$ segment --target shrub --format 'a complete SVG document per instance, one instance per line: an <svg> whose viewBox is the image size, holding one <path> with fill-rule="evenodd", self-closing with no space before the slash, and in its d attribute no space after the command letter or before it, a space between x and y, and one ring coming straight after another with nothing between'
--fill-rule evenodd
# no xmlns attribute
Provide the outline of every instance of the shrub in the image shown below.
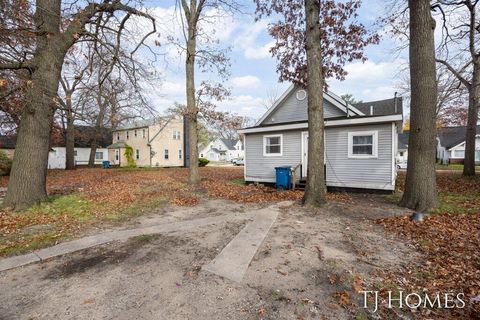
<svg viewBox="0 0 480 320"><path fill-rule="evenodd" d="M208 159L204 158L199 158L198 160L200 168L201 167L205 167L210 161Z"/></svg>
<svg viewBox="0 0 480 320"><path fill-rule="evenodd" d="M6 152L0 150L0 176L9 175L11 170L12 162L12 161L8 156Z"/></svg>
<svg viewBox="0 0 480 320"><path fill-rule="evenodd" d="M136 163L133 157L133 149L131 146L127 145L125 145L125 156L127 159L127 167L131 167L132 168L136 167Z"/></svg>

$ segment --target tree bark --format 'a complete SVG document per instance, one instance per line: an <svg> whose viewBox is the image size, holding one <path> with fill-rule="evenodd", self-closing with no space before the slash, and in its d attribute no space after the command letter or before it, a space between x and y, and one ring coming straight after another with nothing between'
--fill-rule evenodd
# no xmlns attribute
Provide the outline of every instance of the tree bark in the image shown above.
<svg viewBox="0 0 480 320"><path fill-rule="evenodd" d="M75 169L75 161L74 150L75 136L74 121L74 117L72 108L71 95L66 95L66 103L67 107L66 114L66 133L65 137L66 147L66 170L71 170Z"/></svg>
<svg viewBox="0 0 480 320"><path fill-rule="evenodd" d="M436 155L436 106L437 92L434 44L434 34L435 22L431 16L429 0L409 0L410 24L410 44L409 48L411 92L411 108L408 165L404 193L399 205L422 212L426 212L437 205L437 194L435 165Z"/></svg>
<svg viewBox="0 0 480 320"><path fill-rule="evenodd" d="M319 22L320 2L317 0L305 0L306 26L307 75L308 109L308 133L309 131L308 154L307 183L304 198L304 205L317 207L326 202L326 192L324 162L324 121L323 98L323 81Z"/></svg>
<svg viewBox="0 0 480 320"><path fill-rule="evenodd" d="M195 185L199 183L200 179L198 169L198 138L197 117L198 113L195 96L195 71L196 39L198 15L196 5L196 1L191 1L190 10L189 14L187 14L188 25L186 63L186 85L187 107L187 120L189 144L189 183Z"/></svg>
<svg viewBox="0 0 480 320"><path fill-rule="evenodd" d="M466 134L464 163L463 174L465 176L475 176L475 149L476 133L478 118L478 114L480 102L480 61L474 62L472 82L469 88L469 106L468 110Z"/></svg>
<svg viewBox="0 0 480 320"><path fill-rule="evenodd" d="M34 21L38 31L36 40L35 59L35 67L32 71L31 83L26 90L26 106L23 110L7 192L3 205L17 210L21 210L47 199L46 184L46 177L50 147L50 138L54 113L56 109L55 99L57 92L64 58L66 51L55 38L61 33L59 29L61 12L60 7L60 0L38 0L34 17Z"/></svg>

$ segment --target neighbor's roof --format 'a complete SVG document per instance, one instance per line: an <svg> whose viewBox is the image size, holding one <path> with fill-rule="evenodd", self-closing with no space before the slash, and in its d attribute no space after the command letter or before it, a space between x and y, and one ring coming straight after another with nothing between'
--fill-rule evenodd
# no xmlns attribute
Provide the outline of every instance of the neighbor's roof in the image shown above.
<svg viewBox="0 0 480 320"><path fill-rule="evenodd" d="M229 150L235 150L235 144L236 144L238 140L232 139L227 139L221 138L221 140L226 146Z"/></svg>
<svg viewBox="0 0 480 320"><path fill-rule="evenodd" d="M217 149L218 148L212 148L209 150L215 151L213 152L219 153L222 154L220 153L225 153L225 151Z"/></svg>
<svg viewBox="0 0 480 320"><path fill-rule="evenodd" d="M95 134L96 131L94 127L88 126L75 126L75 142L74 146L78 148L87 148L91 146L91 141ZM112 143L112 138L111 134L110 129L106 128L101 128L96 136L98 146L101 148L105 147ZM0 148L5 149L14 149L16 145L17 135L9 135L7 136L0 136ZM52 136L50 145L53 147L66 147L65 137L64 133L59 135Z"/></svg>
<svg viewBox="0 0 480 320"><path fill-rule="evenodd" d="M455 127L445 127L437 129L437 134L441 145L446 148L449 149L465 141L466 135L466 126L459 126ZM478 135L480 132L480 125L478 125L476 129Z"/></svg>
<svg viewBox="0 0 480 320"><path fill-rule="evenodd" d="M109 149L115 149L124 148L128 145L123 141L118 141L106 147Z"/></svg>
<svg viewBox="0 0 480 320"><path fill-rule="evenodd" d="M124 130L129 130L134 129L143 128L156 124L165 122L172 118L173 117L164 116L166 117L159 117L151 119L136 120L122 126L118 127L115 131Z"/></svg>
<svg viewBox="0 0 480 320"><path fill-rule="evenodd" d="M405 132L398 134L398 148L399 150L403 150L408 149L408 143L409 135L409 131L405 131Z"/></svg>
<svg viewBox="0 0 480 320"><path fill-rule="evenodd" d="M7 135L5 136L0 136L0 149L13 149L15 148L16 140L16 135Z"/></svg>
<svg viewBox="0 0 480 320"><path fill-rule="evenodd" d="M402 97L393 98L389 99L366 102L354 104L355 107L361 111L366 115L372 115L370 112L371 110L371 106L373 106L373 114L374 116L383 115L402 114L403 110L403 101Z"/></svg>

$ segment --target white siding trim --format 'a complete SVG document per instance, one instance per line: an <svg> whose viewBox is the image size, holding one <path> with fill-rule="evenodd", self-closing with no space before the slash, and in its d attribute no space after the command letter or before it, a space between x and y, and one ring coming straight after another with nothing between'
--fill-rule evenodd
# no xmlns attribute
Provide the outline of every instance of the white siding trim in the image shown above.
<svg viewBox="0 0 480 320"><path fill-rule="evenodd" d="M378 123L389 122L402 121L404 116L400 115L379 116L373 117L363 117L347 119L335 120L325 120L325 125L326 127L346 125L355 124L373 124ZM248 133L255 133L288 130L303 129L308 128L308 122L302 122L304 123L289 124L260 127L248 128L238 130L238 132L243 134Z"/></svg>
<svg viewBox="0 0 480 320"><path fill-rule="evenodd" d="M396 174L396 170L395 155L397 154L398 142L398 134L396 134L395 125L395 123L392 123L392 139L391 143L392 147L392 175L391 177L392 185L395 186Z"/></svg>
<svg viewBox="0 0 480 320"><path fill-rule="evenodd" d="M388 190L394 190L394 186L388 183L387 184L371 183L367 183L361 182L363 183L349 182L331 182L327 181L326 184L327 186L334 187L352 188L367 189Z"/></svg>
<svg viewBox="0 0 480 320"><path fill-rule="evenodd" d="M378 157L378 131L377 130L373 131L349 131L348 134L348 158L357 159L379 158ZM369 135L373 136L372 137L372 153L374 154L369 155L357 154L353 154L353 137L356 136L367 136Z"/></svg>
<svg viewBox="0 0 480 320"><path fill-rule="evenodd" d="M247 137L246 134L243 138L244 154L244 181L247 181L247 148Z"/></svg>
<svg viewBox="0 0 480 320"><path fill-rule="evenodd" d="M268 157L274 157L278 156L279 157L283 156L283 134L274 134L270 135L264 135L263 138L263 156ZM266 153L266 144L267 138L271 138L272 137L279 137L280 139L280 153Z"/></svg>

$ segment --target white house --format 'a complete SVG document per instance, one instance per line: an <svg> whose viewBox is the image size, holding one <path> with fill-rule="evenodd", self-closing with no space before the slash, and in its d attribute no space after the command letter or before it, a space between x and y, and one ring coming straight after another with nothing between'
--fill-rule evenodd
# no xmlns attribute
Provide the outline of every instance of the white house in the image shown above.
<svg viewBox="0 0 480 320"><path fill-rule="evenodd" d="M465 153L465 148L466 126L459 126L457 127L449 127L439 128L437 131L437 159L442 164L458 163L463 164ZM477 127L477 131L475 149L475 163L480 164L480 125Z"/></svg>
<svg viewBox="0 0 480 320"><path fill-rule="evenodd" d="M230 161L234 159L239 158L243 159L244 155L244 148L242 140L238 139L239 140L230 139L218 138L212 141L211 141L204 147L200 149L199 156L201 158L205 158L211 161Z"/></svg>
<svg viewBox="0 0 480 320"><path fill-rule="evenodd" d="M48 162L48 169L66 169L66 147L52 147L49 153ZM76 166L88 165L91 149L86 147L74 147L74 158ZM108 148L97 148L95 155L95 165L102 165L103 161L108 160Z"/></svg>

